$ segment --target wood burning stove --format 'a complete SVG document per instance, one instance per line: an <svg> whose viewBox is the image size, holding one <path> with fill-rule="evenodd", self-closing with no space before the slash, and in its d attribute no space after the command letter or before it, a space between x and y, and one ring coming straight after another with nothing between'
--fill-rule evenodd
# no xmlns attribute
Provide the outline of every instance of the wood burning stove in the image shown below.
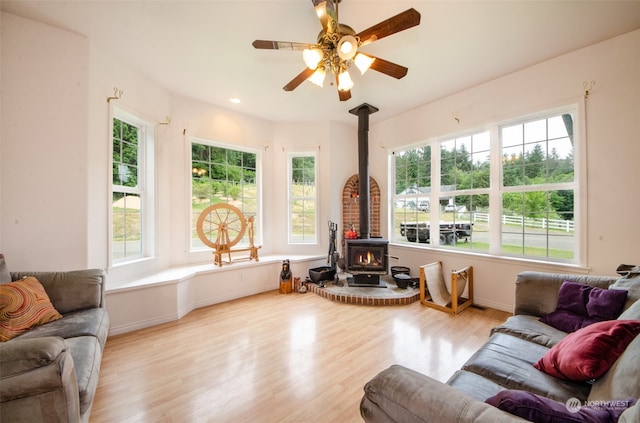
<svg viewBox="0 0 640 423"><path fill-rule="evenodd" d="M378 111L376 107L364 103L348 112L358 116L358 148L359 170L359 224L360 234L359 239L347 239L345 246L345 271L354 276L348 279L349 286L362 287L381 287L386 288L386 283L380 280L380 275L387 275L388 263L388 241L378 238L370 238L369 223L370 216L369 199L369 178L368 145L369 115Z"/></svg>
<svg viewBox="0 0 640 423"><path fill-rule="evenodd" d="M348 279L349 286L360 287L386 287L386 284L380 280L380 275L385 275L388 271L388 241L376 238L362 239L346 240L345 261L345 271L354 276Z"/></svg>

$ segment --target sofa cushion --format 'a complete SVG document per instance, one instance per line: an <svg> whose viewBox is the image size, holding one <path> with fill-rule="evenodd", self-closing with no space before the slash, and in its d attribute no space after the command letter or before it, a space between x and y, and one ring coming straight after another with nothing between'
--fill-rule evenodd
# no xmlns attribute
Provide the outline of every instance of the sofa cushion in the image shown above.
<svg viewBox="0 0 640 423"><path fill-rule="evenodd" d="M79 394L79 398L80 414L82 415L91 407L97 386L102 354L101 348L96 338L92 336L84 336L64 340L68 347L74 362Z"/></svg>
<svg viewBox="0 0 640 423"><path fill-rule="evenodd" d="M541 318L541 322L545 323L565 332L572 332L599 321L609 320L617 318L622 311L627 297L627 290L613 290L603 289L580 283L564 281L559 290L556 310Z"/></svg>
<svg viewBox="0 0 640 423"><path fill-rule="evenodd" d="M19 339L28 339L49 336L58 336L66 339L81 336L92 336L97 337L102 349L106 341L108 335L109 325L109 319L106 308L93 308L65 314L63 318L49 324L37 327L19 336Z"/></svg>
<svg viewBox="0 0 640 423"><path fill-rule="evenodd" d="M620 265L616 271L622 276L613 283L608 289L616 289L628 291L628 294L624 309L628 309L632 304L640 299L640 266L626 265Z"/></svg>
<svg viewBox="0 0 640 423"><path fill-rule="evenodd" d="M425 375L399 365L394 365L377 374L364 386L364 394L360 407L362 417L368 422L469 422L514 423L517 419L481 401L477 401L455 389Z"/></svg>
<svg viewBox="0 0 640 423"><path fill-rule="evenodd" d="M446 383L446 384L467 395L480 401L484 401L488 398L495 395L506 388L483 376L464 370L457 370Z"/></svg>
<svg viewBox="0 0 640 423"><path fill-rule="evenodd" d="M0 284L0 341L4 342L13 338L18 335L27 331L33 327L57 320L63 318L53 306L44 288L36 278L32 277L28 277L15 282Z"/></svg>
<svg viewBox="0 0 640 423"><path fill-rule="evenodd" d="M571 281L601 288L606 289L617 280L616 276L572 275L540 272L536 271L525 271L517 274L515 289L515 300L514 315L533 315L542 317L554 311L557 306L557 300L559 289L564 281L570 277Z"/></svg>
<svg viewBox="0 0 640 423"><path fill-rule="evenodd" d="M634 303L621 314L618 318L618 320L640 320L640 301L637 301Z"/></svg>
<svg viewBox="0 0 640 423"><path fill-rule="evenodd" d="M539 361L535 363L534 367L550 375L560 378L576 381L586 381L598 378L603 375L624 351L632 340L640 333L640 321L634 320L612 320L593 324L570 334L558 344L550 349Z"/></svg>
<svg viewBox="0 0 640 423"><path fill-rule="evenodd" d="M497 332L504 333L514 336L548 347L552 347L563 339L568 333L557 329L540 321L539 317L527 315L516 315L510 317L502 324L493 328L491 331L492 334Z"/></svg>
<svg viewBox="0 0 640 423"><path fill-rule="evenodd" d="M84 270L65 271L55 272L12 272L12 276L15 281L26 276L33 276L37 278L45 289L53 305L62 315L70 312L92 308L103 307L104 279L104 271L100 269L88 269Z"/></svg>
<svg viewBox="0 0 640 423"><path fill-rule="evenodd" d="M640 405L637 401L634 406L630 407L625 411L621 415L618 423L636 423L640 422Z"/></svg>
<svg viewBox="0 0 640 423"><path fill-rule="evenodd" d="M614 401L604 404L582 406L571 401L566 402L560 402L522 390L504 390L486 400L487 403L515 415L536 423L616 423L623 412L630 406L634 405L637 400L633 399L621 401Z"/></svg>
<svg viewBox="0 0 640 423"><path fill-rule="evenodd" d="M78 392L73 358L64 340L60 338L41 338L25 340L14 340L0 344L0 422L71 422L88 421L79 419Z"/></svg>
<svg viewBox="0 0 640 423"><path fill-rule="evenodd" d="M589 401L599 401L615 399L634 398L640 398L640 365L640 336L637 336L629 345L619 358L603 376L594 382L588 397Z"/></svg>
<svg viewBox="0 0 640 423"><path fill-rule="evenodd" d="M56 360L59 355L69 348L67 346L62 338L50 337L52 338L38 338L29 340L9 342L1 345L2 373L2 378L7 378L10 376L20 374L48 365Z"/></svg>
<svg viewBox="0 0 640 423"><path fill-rule="evenodd" d="M546 347L514 336L503 333L494 333L489 339L464 365L462 369L482 376L507 389L518 389L525 390L561 401L565 401L573 396L581 400L586 399L590 389L590 384L559 379L537 370L532 366L550 350Z"/></svg>
<svg viewBox="0 0 640 423"><path fill-rule="evenodd" d="M6 264L6 262L3 254L0 254L0 283L7 283L12 281L11 275Z"/></svg>

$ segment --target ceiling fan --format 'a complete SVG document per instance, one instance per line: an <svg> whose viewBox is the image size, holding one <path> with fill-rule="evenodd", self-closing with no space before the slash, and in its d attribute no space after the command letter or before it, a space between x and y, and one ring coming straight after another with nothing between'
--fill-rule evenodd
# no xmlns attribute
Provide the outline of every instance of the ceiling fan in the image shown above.
<svg viewBox="0 0 640 423"><path fill-rule="evenodd" d="M348 71L352 64L356 65L363 75L369 68L400 80L407 74L408 68L380 58L361 52L360 48L365 46L385 37L418 25L420 21L420 13L412 8L357 33L349 26L339 22L338 13L338 5L341 0L311 0L323 28L319 33L316 44L280 41L256 40L251 44L257 49L280 49L299 50L303 52L303 59L307 67L282 88L286 91L292 91L306 80L322 87L327 72L333 73L338 92L340 101L345 101L351 99L351 90L353 83Z"/></svg>

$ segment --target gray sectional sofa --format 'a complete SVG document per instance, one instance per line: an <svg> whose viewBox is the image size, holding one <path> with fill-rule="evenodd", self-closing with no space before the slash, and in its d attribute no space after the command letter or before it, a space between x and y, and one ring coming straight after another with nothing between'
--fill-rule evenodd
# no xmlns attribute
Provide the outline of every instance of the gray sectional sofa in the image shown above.
<svg viewBox="0 0 640 423"><path fill-rule="evenodd" d="M88 422L97 385L102 356L109 329L109 317L104 304L105 276L104 271L96 269L62 272L10 272L11 279L15 281L27 276L33 276L41 283L55 308L63 317L58 320L36 327L6 342L0 343L0 422Z"/></svg>
<svg viewBox="0 0 640 423"><path fill-rule="evenodd" d="M640 320L640 278L553 274L538 272L523 272L517 276L514 315L492 330L488 341L445 384L405 367L394 365L378 374L366 384L360 408L364 421L377 423L402 422L485 422L490 423L527 421L486 403L487 399L507 390L527 391L563 403L576 399L583 405L608 403L615 401L640 398L640 335L634 339L604 375L594 381L578 382L556 378L537 369L532 365L569 334L543 323L539 320L556 309L560 287L567 280L605 289L626 289L628 293L620 320ZM619 421L625 423L640 422L640 403L628 408L624 407Z"/></svg>

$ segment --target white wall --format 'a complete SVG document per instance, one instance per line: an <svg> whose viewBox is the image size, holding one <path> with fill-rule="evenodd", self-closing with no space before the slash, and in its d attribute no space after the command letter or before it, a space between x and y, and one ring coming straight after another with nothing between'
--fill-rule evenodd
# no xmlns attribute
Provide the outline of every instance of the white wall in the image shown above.
<svg viewBox="0 0 640 423"><path fill-rule="evenodd" d="M275 191L272 201L279 206L274 209L275 216L282 216L271 223L280 229L273 234L278 253L292 249L287 244L286 213L287 195L287 155L292 152L316 152L318 159L318 233L319 245L297 245L293 248L299 254L327 254L329 237L328 220L338 223L341 232L341 197L342 189L347 180L357 169L357 132L355 128L335 122L298 122L296 123L276 123L273 151L277 170L274 174Z"/></svg>
<svg viewBox="0 0 640 423"><path fill-rule="evenodd" d="M11 269L36 270L82 268L87 265L89 253L88 232L89 176L91 170L88 158L89 113L88 94L89 41L83 36L55 29L30 20L2 13L2 118L0 146L1 152L0 245Z"/></svg>
<svg viewBox="0 0 640 423"><path fill-rule="evenodd" d="M460 253L454 254L428 248L414 249L391 247L392 254L400 257L400 265L410 266L417 277L419 265L441 260L446 271L469 265L474 266L477 301L484 304L510 311L513 301L513 283L516 273L525 269L563 272L580 272L596 274L614 274L619 263L638 263L640 259L640 226L636 223L640 202L638 194L640 145L640 30L630 33L522 70L423 106L402 115L371 126L370 141L372 146L384 143L386 150L370 148L372 168L376 169L387 165L389 153L393 148L481 127L488 124L569 104L578 104L582 109L576 135L586 137L586 150L575 150L576 160L586 155L587 187L586 263L583 268L540 264L517 260L505 260ZM584 81L596 81L584 106ZM388 192L388 180L380 179L384 192ZM460 118L460 124L452 117L453 112Z"/></svg>

